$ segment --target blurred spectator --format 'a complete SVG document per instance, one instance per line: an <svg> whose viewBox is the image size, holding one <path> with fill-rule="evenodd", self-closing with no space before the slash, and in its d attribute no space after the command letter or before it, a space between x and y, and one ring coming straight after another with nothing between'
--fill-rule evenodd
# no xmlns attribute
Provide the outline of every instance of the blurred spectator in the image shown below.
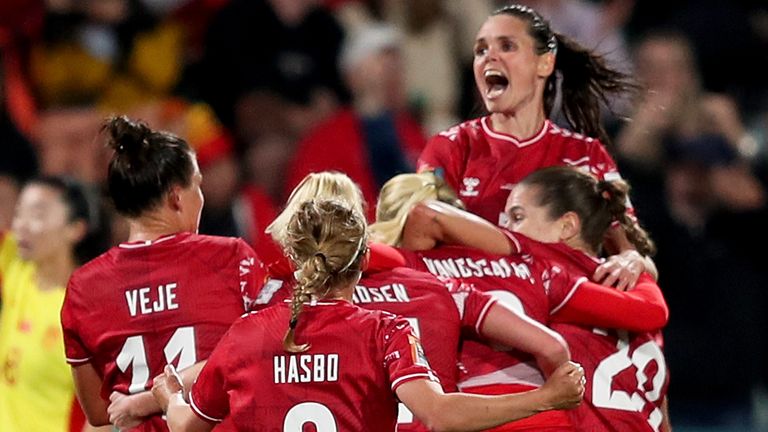
<svg viewBox="0 0 768 432"><path fill-rule="evenodd" d="M261 134L286 128L300 134L331 112L344 93L337 67L337 59L343 36L342 29L331 14L311 0L233 0L221 10L211 24L206 42L206 49L201 66L201 80L199 84L202 96L208 101L225 124L247 141L254 140Z"/></svg>
<svg viewBox="0 0 768 432"><path fill-rule="evenodd" d="M391 27L384 25L370 25L351 36L344 47L341 64L348 85L352 94L352 106L340 110L331 118L313 130L301 141L288 171L285 193L288 194L308 173L333 170L345 173L360 186L366 202L375 203L380 186L395 174L412 171L417 157L426 142L419 126L405 110L406 104L401 56L399 50L401 35ZM375 210L372 205L369 209L369 216L373 216Z"/></svg>
<svg viewBox="0 0 768 432"><path fill-rule="evenodd" d="M762 330L767 326L764 287L768 279L762 259L753 253L755 245L768 241L768 231L763 227L766 216L766 193L749 164L750 153L743 146L744 126L741 122L736 104L727 96L708 93L702 89L693 51L683 35L659 31L642 38L634 52L638 78L647 88L632 119L618 135L617 142L622 171L634 185L633 199L639 216L657 242L660 280L671 311L669 324L664 333L671 378L670 395L671 420L677 431L692 427L706 427L696 431L751 431L750 399L762 366L760 354L765 348L766 340Z"/></svg>
<svg viewBox="0 0 768 432"><path fill-rule="evenodd" d="M183 59L183 32L181 26L171 21L164 21L151 14L140 0L92 0L78 1L49 1L43 37L32 49L30 67L33 87L43 108L97 104L108 109L125 110L152 99L168 95L180 78Z"/></svg>

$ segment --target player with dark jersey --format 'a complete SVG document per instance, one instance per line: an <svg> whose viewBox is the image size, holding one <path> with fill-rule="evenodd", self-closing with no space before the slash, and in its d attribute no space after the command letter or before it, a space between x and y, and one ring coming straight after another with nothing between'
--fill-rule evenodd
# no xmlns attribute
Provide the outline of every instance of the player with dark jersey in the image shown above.
<svg viewBox="0 0 768 432"><path fill-rule="evenodd" d="M192 381L202 361L206 360L234 320L247 311L264 281L266 274L253 250L243 240L196 235L203 200L200 186L201 178L193 152L183 140L168 133L151 131L146 125L115 117L106 124L110 145L115 151L109 170L109 186L117 211L128 218L130 228L129 239L83 266L70 277L61 314L67 360L72 367L79 400L91 424L98 425L111 423L123 428L152 431L167 430L161 411L149 392L154 377L161 374L166 364L175 364Z"/></svg>
<svg viewBox="0 0 768 432"><path fill-rule="evenodd" d="M483 398L456 393L444 394L408 321L381 311L364 310L350 303L366 258L366 226L363 215L339 202L321 200L303 203L287 225L284 248L298 270L291 300L248 315L235 324L212 355L190 392L189 406L177 392L182 388L169 369L152 391L166 410L171 430L208 430L223 417L231 418L238 430L301 430L304 425L313 424L317 430L394 430L398 398L431 429L481 429L533 414L536 410L571 403L574 392L579 392L578 369L569 363L560 366L541 389L524 394ZM288 330L283 338L280 331L288 322Z"/></svg>

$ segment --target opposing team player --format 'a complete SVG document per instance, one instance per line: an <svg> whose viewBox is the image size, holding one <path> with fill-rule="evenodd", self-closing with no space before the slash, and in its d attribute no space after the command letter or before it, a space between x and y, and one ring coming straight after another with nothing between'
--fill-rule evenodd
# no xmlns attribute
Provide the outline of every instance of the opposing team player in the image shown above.
<svg viewBox="0 0 768 432"><path fill-rule="evenodd" d="M494 12L479 30L474 49L474 70L475 82L489 115L460 124L431 138L420 157L419 171L440 169L449 185L458 192L468 210L495 224L503 224L505 202L512 187L524 177L537 169L549 166L577 166L603 179L614 180L620 178L615 164L601 142L606 136L600 122L600 105L610 93L621 93L635 87L627 76L607 67L603 59L564 36L552 31L547 22L534 10L526 6L511 5ZM611 247L610 253L622 253L622 257L608 262L604 283L611 286L618 278L621 285L633 285L638 275L619 271L615 277L609 273L626 260L640 262L654 275L656 271L653 262L635 253L620 229L611 230L607 244ZM562 99L562 112L575 132L557 126L549 118L559 92Z"/></svg>
<svg viewBox="0 0 768 432"><path fill-rule="evenodd" d="M292 301L249 314L236 322L216 349L189 393L190 408L178 392L181 387L172 373L166 372L165 380L157 382L153 391L166 410L170 430L207 431L224 418L231 418L239 430L270 430L299 431L311 423L319 431L393 431L395 426L398 398L432 430L477 430L531 415L541 410L574 405L579 400L582 389L578 366L568 362L559 367L541 389L522 394L487 398L457 393L444 394L427 362L420 343L407 321L385 312L366 310L351 304L354 288L360 277L366 254L366 225L363 215L338 202L324 200L304 202L288 223L285 248L298 270Z"/></svg>
<svg viewBox="0 0 768 432"><path fill-rule="evenodd" d="M416 207L407 223L416 225L425 224L442 232L436 236L452 242L456 241L504 254L521 250L559 265L571 273L584 276L591 275L601 261L597 258L603 236L613 220L624 226L630 239L641 253L652 254L654 247L646 233L638 228L626 215L625 205L628 188L625 182L597 181L594 177L567 167L550 167L531 174L514 188L507 205L509 228L524 235L505 233L491 224L439 203ZM650 278L641 279L642 283L626 293L613 292L613 297L585 297L579 289L570 300L571 307L563 308L551 317L552 327L561 333L568 342L574 359L584 364L588 380L585 403L577 409L567 412L579 431L651 431L668 430L665 401L668 378L666 366L661 349L661 336L657 328L642 325L656 320L640 302L627 303L620 298L626 294L655 303L664 302L660 292L650 284ZM628 320L623 326L605 321L605 312ZM545 243L530 240L527 236Z"/></svg>
<svg viewBox="0 0 768 432"><path fill-rule="evenodd" d="M72 367L78 397L90 423L96 425L112 423L124 428L139 426L139 430L167 431L159 408L151 394L152 378L162 373L164 365L171 363L185 370L185 379L191 382L205 359L235 319L245 312L263 283L266 274L252 249L240 239L196 235L203 201L200 185L202 180L193 151L183 139L170 134L151 130L145 124L118 117L110 120L104 127L114 154L109 166L108 187L117 211L127 218L130 228L129 241L111 249L74 273L69 282L61 315L67 360Z"/></svg>

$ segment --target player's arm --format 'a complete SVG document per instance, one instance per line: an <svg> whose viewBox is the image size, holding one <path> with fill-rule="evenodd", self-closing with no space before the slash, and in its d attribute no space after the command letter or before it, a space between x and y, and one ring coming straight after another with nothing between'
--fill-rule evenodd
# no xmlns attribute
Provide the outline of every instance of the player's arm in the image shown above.
<svg viewBox="0 0 768 432"><path fill-rule="evenodd" d="M90 362L71 367L74 382L76 395L86 417L88 423L94 426L101 426L110 424L107 412L107 403L101 398L100 393L102 384L102 380Z"/></svg>
<svg viewBox="0 0 768 432"><path fill-rule="evenodd" d="M402 246L407 249L416 250L424 250L429 249L440 243L454 244L477 248L500 255L507 255L515 251L509 239L499 228L477 216L444 203L437 201L425 201L414 206L411 210L403 230Z"/></svg>
<svg viewBox="0 0 768 432"><path fill-rule="evenodd" d="M624 329L636 332L646 332L659 330L666 325L669 315L669 310L659 287L650 275L643 274L634 288L628 291L624 292L590 282L582 279L572 293L571 297L560 307L553 311L552 321L600 327Z"/></svg>
<svg viewBox="0 0 768 432"><path fill-rule="evenodd" d="M423 379L409 381L397 387L396 393L399 398L430 431L471 431L482 430L527 417L546 410L572 408L578 405L583 395L583 371L576 363L568 362L557 369L542 387L527 392L498 396L486 396L463 393L453 393L445 394L438 383Z"/></svg>
<svg viewBox="0 0 768 432"><path fill-rule="evenodd" d="M620 225L609 229L604 242L607 251L613 253L605 262L597 268L592 278L595 281L607 286L615 286L621 290L632 288L636 284L640 274L644 272L649 274L658 281L658 270L655 263L651 257L640 254L629 240L625 231Z"/></svg>
<svg viewBox="0 0 768 432"><path fill-rule="evenodd" d="M183 395L184 391L184 387L175 372L171 366L166 366L163 374L155 378L152 393L157 402L166 414L166 419L168 427L171 432L183 431L188 432L206 432L213 429L214 424L205 421L194 414L190 406L185 400Z"/></svg>
<svg viewBox="0 0 768 432"><path fill-rule="evenodd" d="M550 376L560 366L570 360L570 354L565 340L556 332L535 321L528 317L514 311L500 302L494 302L488 311L487 315L482 324L480 334L494 342L529 353L535 357L538 365L546 376Z"/></svg>
<svg viewBox="0 0 768 432"><path fill-rule="evenodd" d="M110 396L110 404L107 409L110 422L120 429L129 429L137 426L144 421L146 417L163 412L162 408L150 391L146 391L136 394L128 395L118 392L113 392ZM181 371L179 375L182 379L183 385L183 389L189 389L192 385L207 361L201 361ZM186 392L183 396L187 398Z"/></svg>

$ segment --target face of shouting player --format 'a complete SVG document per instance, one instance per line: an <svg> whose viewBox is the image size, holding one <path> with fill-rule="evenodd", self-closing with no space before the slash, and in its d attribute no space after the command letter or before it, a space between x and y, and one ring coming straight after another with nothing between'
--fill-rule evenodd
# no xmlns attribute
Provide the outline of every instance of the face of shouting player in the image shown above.
<svg viewBox="0 0 768 432"><path fill-rule="evenodd" d="M487 110L492 113L500 113L515 115L524 110L543 110L543 93L547 77L553 72L554 62L554 53L537 54L535 41L528 32L528 24L523 20L514 16L501 14L489 17L477 34L474 50L474 75L476 84Z"/></svg>

